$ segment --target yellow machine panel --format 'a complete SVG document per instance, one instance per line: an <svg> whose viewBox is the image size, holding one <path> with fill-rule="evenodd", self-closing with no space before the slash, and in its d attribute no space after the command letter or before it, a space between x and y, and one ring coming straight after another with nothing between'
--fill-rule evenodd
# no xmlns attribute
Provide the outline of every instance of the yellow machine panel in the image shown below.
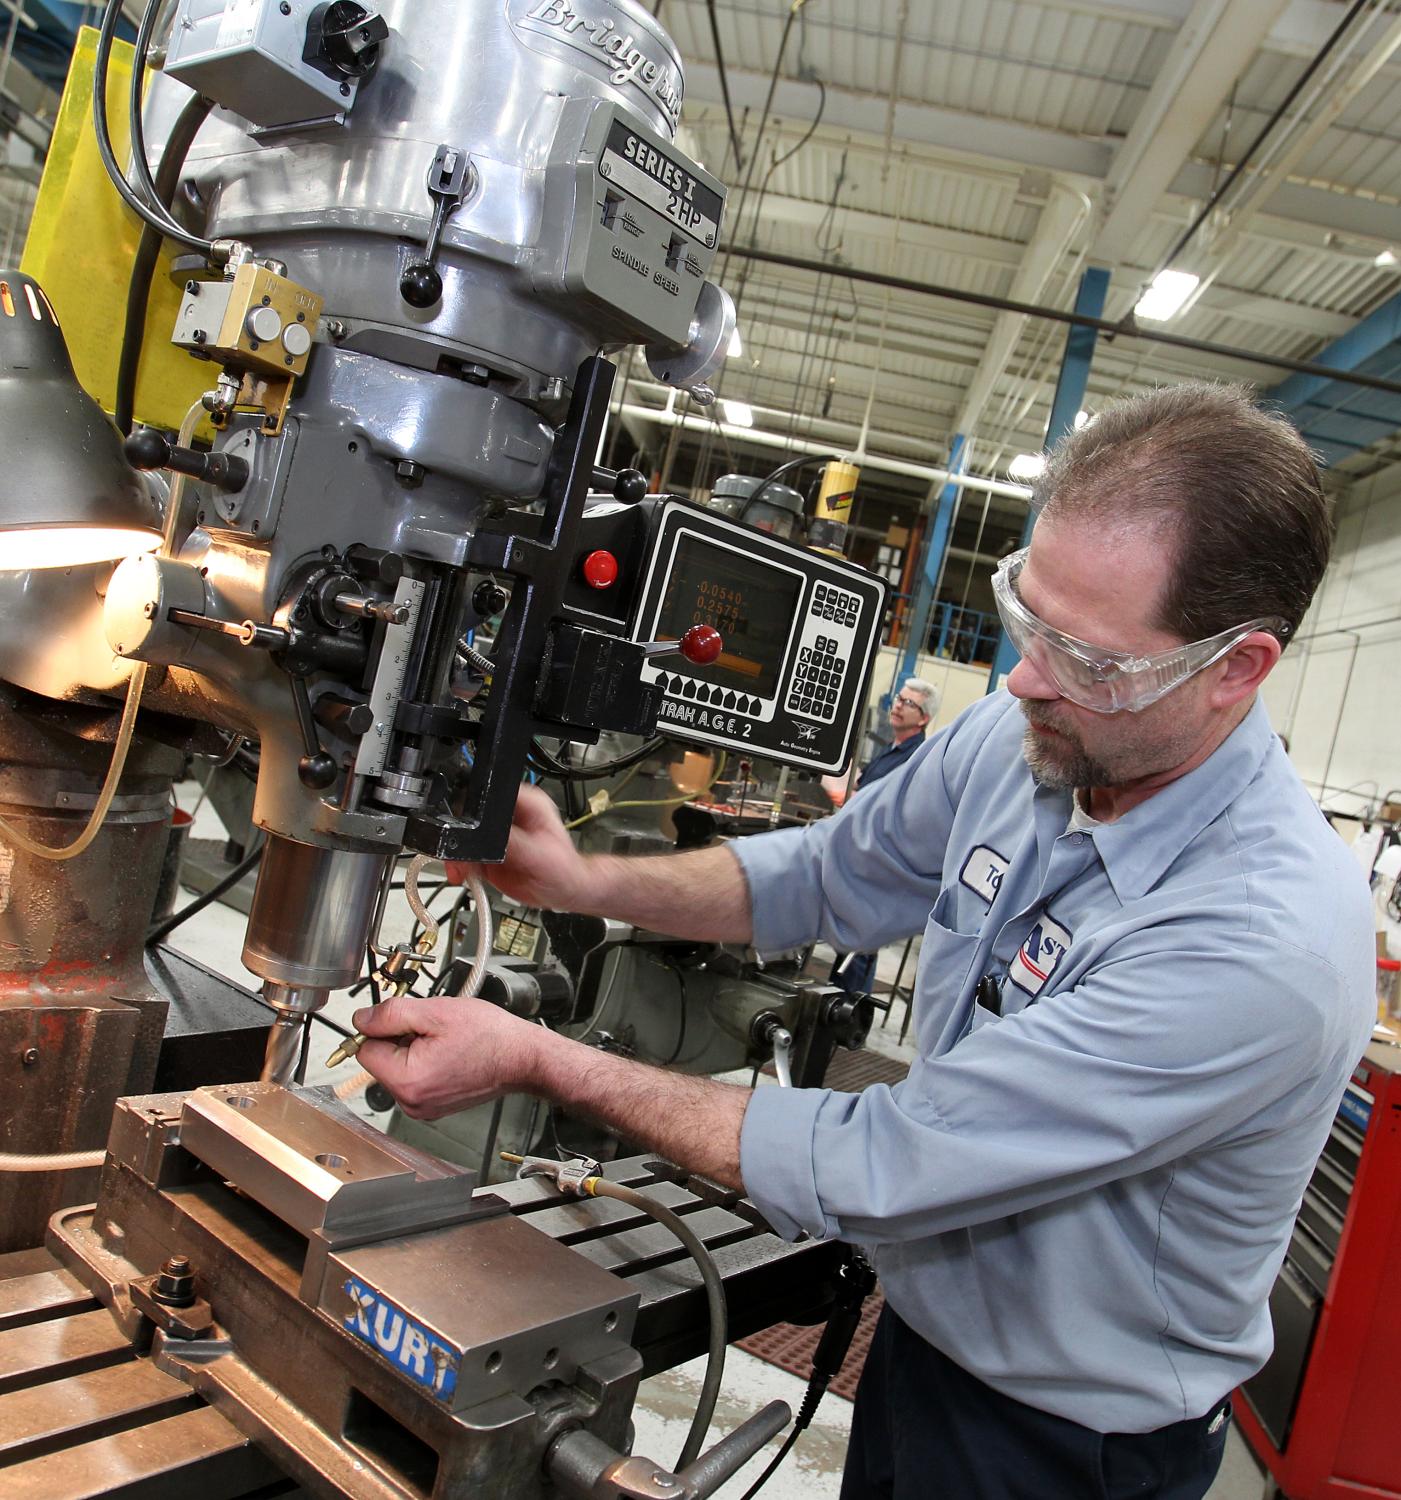
<svg viewBox="0 0 1401 1500"><path fill-rule="evenodd" d="M76 44L22 260L22 269L41 283L52 303L64 332L79 382L109 413L113 410L130 266L143 228L106 177L97 151L92 116L93 78L97 31L83 27ZM209 372L169 343L181 298L181 285L171 281L168 244L156 270L147 311L145 345L135 398L136 421L176 428L209 381ZM127 105L133 48L119 41L113 47L108 79L108 112L118 161L125 161L129 152Z"/></svg>

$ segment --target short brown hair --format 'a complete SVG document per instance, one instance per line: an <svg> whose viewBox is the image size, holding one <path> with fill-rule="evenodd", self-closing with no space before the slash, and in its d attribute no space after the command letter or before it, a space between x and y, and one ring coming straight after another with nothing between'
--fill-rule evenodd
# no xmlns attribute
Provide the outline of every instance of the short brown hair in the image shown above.
<svg viewBox="0 0 1401 1500"><path fill-rule="evenodd" d="M1244 386L1196 382L1163 388L1109 405L1089 424L1067 435L1053 450L1035 488L1033 504L1050 519L1075 516L1115 521L1140 520L1165 526L1176 539L1177 551L1158 614L1160 627L1190 641L1211 636L1252 619L1278 616L1287 625L1277 633L1285 643L1294 636L1325 571L1333 533L1316 459L1294 427L1283 416L1260 409Z"/></svg>

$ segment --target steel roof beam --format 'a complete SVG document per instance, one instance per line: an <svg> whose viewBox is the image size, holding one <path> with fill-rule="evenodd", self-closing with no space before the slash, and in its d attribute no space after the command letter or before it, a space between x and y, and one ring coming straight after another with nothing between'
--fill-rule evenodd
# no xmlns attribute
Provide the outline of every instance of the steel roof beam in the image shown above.
<svg viewBox="0 0 1401 1500"><path fill-rule="evenodd" d="M1072 133L904 100L896 106L895 141L933 148L950 156L1003 171L1038 168L1081 180L1080 185L1097 188L1106 180L1117 148L1113 142L1087 139ZM1276 189L1270 200L1272 218L1327 231L1388 241L1395 238L1397 206L1320 188L1287 182ZM825 123L879 143L879 131L872 131L874 94L828 84ZM1166 190L1168 194L1201 201L1211 192L1214 167L1189 161ZM769 80L765 74L728 69L731 94L736 108L761 108ZM811 87L781 78L775 89L774 113L800 119L811 117ZM687 67L688 96L694 101L721 104L717 71L701 63Z"/></svg>
<svg viewBox="0 0 1401 1500"><path fill-rule="evenodd" d="M1102 219L1089 255L1092 263L1114 265L1122 261L1142 233L1142 223L1174 181L1241 74L1250 66L1273 22L1284 8L1285 0L1198 0L1178 33L1109 168L1103 184Z"/></svg>

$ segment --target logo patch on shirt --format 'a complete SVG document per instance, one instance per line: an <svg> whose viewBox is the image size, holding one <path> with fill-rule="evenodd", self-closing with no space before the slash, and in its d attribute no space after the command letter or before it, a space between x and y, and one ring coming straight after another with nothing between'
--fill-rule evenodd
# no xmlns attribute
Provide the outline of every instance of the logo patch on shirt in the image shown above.
<svg viewBox="0 0 1401 1500"><path fill-rule="evenodd" d="M1008 976L1014 984L1031 996L1036 997L1049 981L1066 952L1071 941L1071 933L1043 913L1037 920L1009 967Z"/></svg>
<svg viewBox="0 0 1401 1500"><path fill-rule="evenodd" d="M996 896L1009 863L1007 859L989 846L978 846L969 854L960 872L959 881L990 905Z"/></svg>

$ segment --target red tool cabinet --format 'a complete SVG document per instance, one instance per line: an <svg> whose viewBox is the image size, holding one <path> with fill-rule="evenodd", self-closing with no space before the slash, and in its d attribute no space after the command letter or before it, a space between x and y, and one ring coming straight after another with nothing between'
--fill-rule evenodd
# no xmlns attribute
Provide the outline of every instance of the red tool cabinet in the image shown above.
<svg viewBox="0 0 1401 1500"><path fill-rule="evenodd" d="M1240 1429L1281 1496L1303 1500L1401 1500L1401 1047L1375 1041L1354 1073L1323 1154L1305 1194L1285 1262L1270 1298L1277 1347L1267 1365L1236 1393L1235 1408Z"/></svg>

